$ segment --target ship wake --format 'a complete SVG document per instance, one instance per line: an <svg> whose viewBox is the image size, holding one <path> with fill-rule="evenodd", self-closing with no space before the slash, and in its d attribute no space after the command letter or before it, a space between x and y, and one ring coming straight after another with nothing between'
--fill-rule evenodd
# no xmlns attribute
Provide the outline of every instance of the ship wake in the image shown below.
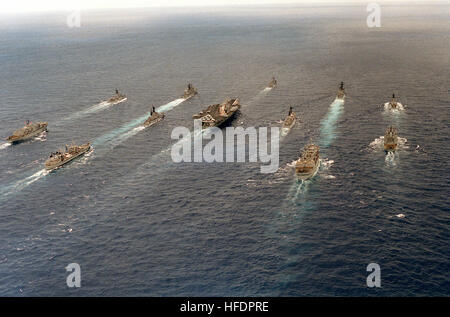
<svg viewBox="0 0 450 317"><path fill-rule="evenodd" d="M141 131L145 129L145 127L141 126L150 115L150 112L149 112L125 124L120 127L105 134L96 139L93 143L94 146L99 145L105 144L109 144L113 146L113 147L118 145L129 138L135 135ZM179 105L187 99L179 98L157 108L155 112L163 113L171 110Z"/></svg>
<svg viewBox="0 0 450 317"><path fill-rule="evenodd" d="M7 148L12 145L10 144L12 143L7 142L6 143L0 144L0 150L2 150Z"/></svg>
<svg viewBox="0 0 450 317"><path fill-rule="evenodd" d="M395 109L391 109L393 108L389 107L389 102L388 102L384 104L384 110L387 112L392 112L396 113L401 112L405 110L403 105L401 103L397 102L397 108Z"/></svg>
<svg viewBox="0 0 450 317"><path fill-rule="evenodd" d="M329 110L325 118L321 122L321 128L320 133L321 137L319 145L321 147L329 147L332 143L335 138L336 138L336 134L337 122L343 110L344 101L341 99L335 99L331 105L330 104Z"/></svg>
<svg viewBox="0 0 450 317"><path fill-rule="evenodd" d="M368 147L369 151L379 151L384 150L384 136L380 136L371 142ZM408 149L409 147L407 143L408 141L406 138L398 137L398 148L401 149Z"/></svg>
<svg viewBox="0 0 450 317"><path fill-rule="evenodd" d="M0 192L2 197L2 198L6 198L11 195L24 189L33 183L44 177L50 172L45 169L43 169L23 179L15 182L15 183L9 186L8 186Z"/></svg>
<svg viewBox="0 0 450 317"><path fill-rule="evenodd" d="M95 104L91 106L86 109L73 113L75 114L70 115L64 119L65 121L70 120L76 119L84 116L87 115L95 113L105 109L109 107L126 101L127 99L126 97L125 99L114 102L103 101L99 103Z"/></svg>
<svg viewBox="0 0 450 317"><path fill-rule="evenodd" d="M396 152L390 152L392 151L388 152L387 153L385 156L385 161L386 165L391 166L396 166L397 164L398 157Z"/></svg>
<svg viewBox="0 0 450 317"><path fill-rule="evenodd" d="M253 97L246 103L241 103L241 108L247 107L252 104L256 102L262 98L267 95L267 93L271 91L274 88L267 87L266 88L260 91L257 95Z"/></svg>
<svg viewBox="0 0 450 317"><path fill-rule="evenodd" d="M344 100L336 98L330 105L328 112L326 116L321 122L321 126L319 146L322 148L325 148L331 145L333 141L336 137L335 131L337 127L337 122L343 110ZM324 159L326 160L320 160L319 166L312 177L308 180L304 181L296 180L289 191L285 200L295 204L300 195L307 193L309 185L312 181L313 177L317 174L320 168L328 169L335 161ZM325 175L324 178L327 179L333 179L336 178L332 175ZM295 165L296 160L290 164Z"/></svg>
<svg viewBox="0 0 450 317"><path fill-rule="evenodd" d="M41 142L45 142L47 139L47 132L43 131L45 132L43 132L39 135L34 138L34 140L41 141Z"/></svg>
<svg viewBox="0 0 450 317"><path fill-rule="evenodd" d="M284 141L283 140L290 132L293 127L282 127L280 130L280 141Z"/></svg>
<svg viewBox="0 0 450 317"><path fill-rule="evenodd" d="M307 180L295 179L290 188L287 194L286 201L291 204L297 205L299 201L299 198L305 195L309 190L310 184L311 184L311 180Z"/></svg>

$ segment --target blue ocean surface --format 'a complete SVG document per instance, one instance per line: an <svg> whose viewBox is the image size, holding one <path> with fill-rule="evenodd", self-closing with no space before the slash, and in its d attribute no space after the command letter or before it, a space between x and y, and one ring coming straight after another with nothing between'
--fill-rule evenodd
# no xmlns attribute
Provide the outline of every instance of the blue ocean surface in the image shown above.
<svg viewBox="0 0 450 317"><path fill-rule="evenodd" d="M0 145L0 296L448 296L450 291L449 137L450 87L450 5L439 4L391 5L382 6L381 28L368 28L366 5L200 8L144 9L81 11L81 27L69 28L66 23L67 12L1 17L0 24ZM299 121L280 144L280 166L276 173L262 175L259 163L174 163L171 158L171 131L180 125L193 130L193 115L213 103L238 97L243 105L233 127L278 127L292 105ZM302 183L294 175L292 164L308 141L320 145L322 165L313 179ZM94 151L53 172L44 171L44 163L49 154L67 144L92 142ZM11 147L3 140L27 120L49 122L47 135ZM397 126L401 144L395 154L387 155L382 148L382 136L389 125ZM368 263L381 265L381 288L368 288L366 282ZM69 288L66 284L68 263L81 265L81 288ZM165 120L144 130L140 127L153 105L165 115ZM200 95L186 101L179 99L189 81L197 87ZM394 92L405 109L391 112L383 107ZM127 95L127 101L110 106L104 103L118 89ZM340 81L344 81L347 95L344 103L334 100ZM264 89L274 75L279 85L273 90Z"/></svg>

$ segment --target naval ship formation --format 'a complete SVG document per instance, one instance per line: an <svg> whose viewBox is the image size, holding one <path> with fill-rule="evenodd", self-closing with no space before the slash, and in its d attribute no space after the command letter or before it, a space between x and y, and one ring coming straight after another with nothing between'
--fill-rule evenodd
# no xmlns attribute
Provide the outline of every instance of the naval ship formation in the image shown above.
<svg viewBox="0 0 450 317"><path fill-rule="evenodd" d="M224 100L221 104L214 104L209 106L205 109L198 113L193 115L193 119L200 119L202 123L202 129L213 127L219 127L232 120L241 107L238 97ZM314 144L309 144L304 148L300 157L295 164L295 173L300 179L305 180L312 178L317 173L320 163L319 147ZM45 163L46 170L53 170L67 163L84 154L92 148L89 142L85 144L67 146L65 151L60 150L51 154L49 158ZM16 131L10 136L6 140L11 143L18 143L32 138L47 130L48 122L40 122L34 123L27 121L24 127ZM387 151L395 151L398 146L398 142L397 129L391 125L386 131L384 138L384 149ZM148 127L164 120L165 115L156 111L154 106L151 108L150 115L143 124L144 127ZM288 113L282 124L282 130L288 131L295 125L297 118L291 106ZM182 98L187 100L198 94L197 90L193 85L189 83L183 94ZM128 98L116 89L116 94L107 101L111 103L120 103ZM346 96L343 82L341 82L336 98L337 99L344 101ZM395 109L398 105L394 94L392 100L389 104L390 108ZM277 81L274 76L269 84L270 89L278 85Z"/></svg>

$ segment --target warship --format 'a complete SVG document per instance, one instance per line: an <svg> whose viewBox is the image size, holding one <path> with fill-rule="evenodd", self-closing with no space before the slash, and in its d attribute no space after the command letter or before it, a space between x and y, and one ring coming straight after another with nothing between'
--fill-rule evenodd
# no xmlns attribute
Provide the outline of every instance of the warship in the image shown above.
<svg viewBox="0 0 450 317"><path fill-rule="evenodd" d="M296 162L295 167L295 171L298 177L303 180L307 180L313 177L316 173L320 164L319 151L319 147L314 144L308 144L303 150L300 158Z"/></svg>
<svg viewBox="0 0 450 317"><path fill-rule="evenodd" d="M163 120L165 116L164 114L161 114L155 111L155 107L152 107L150 114L150 115L143 125L146 127L151 126Z"/></svg>
<svg viewBox="0 0 450 317"><path fill-rule="evenodd" d="M183 94L182 98L187 100L191 98L197 94L198 93L196 89L192 84L188 83L188 85Z"/></svg>
<svg viewBox="0 0 450 317"><path fill-rule="evenodd" d="M127 98L126 95L121 94L116 88L115 93L115 95L109 99L108 100L107 102L110 103L116 103L124 101Z"/></svg>
<svg viewBox="0 0 450 317"><path fill-rule="evenodd" d="M292 128L296 122L296 116L294 112L292 107L290 107L288 115L283 122L282 128L284 129L282 130L288 130Z"/></svg>
<svg viewBox="0 0 450 317"><path fill-rule="evenodd" d="M386 130L386 132L384 138L384 147L385 151L394 151L397 149L398 141L397 130L395 127L391 126Z"/></svg>
<svg viewBox="0 0 450 317"><path fill-rule="evenodd" d="M91 145L89 141L88 143L78 146L74 145L68 146L66 144L66 150L64 151L59 150L51 154L49 158L45 163L46 170L53 170L63 165L84 154L91 149Z"/></svg>
<svg viewBox="0 0 450 317"><path fill-rule="evenodd" d="M276 81L275 77L272 77L272 79L270 83L268 84L268 88L274 88L277 84L277 79Z"/></svg>
<svg viewBox="0 0 450 317"><path fill-rule="evenodd" d="M7 138L6 141L12 143L18 143L32 138L39 135L43 132L48 130L47 129L48 123L46 122L41 122L33 123L28 120L27 121L25 125L25 126L20 129L15 131L12 135Z"/></svg>
<svg viewBox="0 0 450 317"><path fill-rule="evenodd" d="M211 127L218 127L222 125L232 119L241 106L238 99L229 99L222 102L224 103L211 105L209 107L197 114L193 115L193 119L202 119L202 130Z"/></svg>
<svg viewBox="0 0 450 317"><path fill-rule="evenodd" d="M398 107L398 102L396 100L395 94L393 94L392 97L392 99L388 104L389 109L397 109Z"/></svg>
<svg viewBox="0 0 450 317"><path fill-rule="evenodd" d="M337 95L336 99L345 100L345 99L344 82L341 82Z"/></svg>

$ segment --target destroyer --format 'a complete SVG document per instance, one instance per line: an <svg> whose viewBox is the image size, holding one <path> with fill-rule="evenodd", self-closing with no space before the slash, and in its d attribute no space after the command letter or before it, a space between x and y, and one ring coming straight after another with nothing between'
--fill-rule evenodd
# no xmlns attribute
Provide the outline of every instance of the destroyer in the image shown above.
<svg viewBox="0 0 450 317"><path fill-rule="evenodd" d="M386 132L384 138L384 147L385 151L394 151L397 149L398 143L397 129L395 127L391 126L386 130Z"/></svg>
<svg viewBox="0 0 450 317"><path fill-rule="evenodd" d="M165 116L164 114L159 114L161 113L156 112L155 107L152 107L150 114L150 115L143 125L146 127L151 126L163 120Z"/></svg>
<svg viewBox="0 0 450 317"><path fill-rule="evenodd" d="M52 170L57 168L63 165L84 154L91 149L91 145L89 141L88 143L78 146L74 145L68 146L66 145L66 151L58 151L51 154L49 158L45 163L45 168L48 170Z"/></svg>
<svg viewBox="0 0 450 317"><path fill-rule="evenodd" d="M115 93L116 94L107 101L109 103L118 103L123 101L127 99L126 95L119 93L119 92L116 88Z"/></svg>
<svg viewBox="0 0 450 317"><path fill-rule="evenodd" d="M295 167L295 171L298 177L303 180L307 180L313 177L316 173L320 164L319 151L319 146L312 144L308 144L303 150L300 158L296 162Z"/></svg>
<svg viewBox="0 0 450 317"><path fill-rule="evenodd" d="M337 97L336 98L341 100L345 100L345 99L344 82L341 82L337 95Z"/></svg>
<svg viewBox="0 0 450 317"><path fill-rule="evenodd" d="M48 123L46 122L41 122L33 123L28 120L27 119L26 125L20 129L15 131L12 136L10 136L5 140L11 143L18 143L32 138L39 135L43 132L48 130L47 129Z"/></svg>
<svg viewBox="0 0 450 317"><path fill-rule="evenodd" d="M188 85L183 94L182 98L187 100L191 98L197 94L198 93L196 89L192 84L188 83Z"/></svg>
<svg viewBox="0 0 450 317"><path fill-rule="evenodd" d="M389 109L397 109L398 107L398 103L396 99L395 94L393 94L392 97L392 99L388 104Z"/></svg>
<svg viewBox="0 0 450 317"><path fill-rule="evenodd" d="M210 105L208 108L193 116L194 119L202 119L202 127L203 129L211 127L218 127L231 120L234 116L241 106L238 99L227 99L222 104L218 104Z"/></svg>
<svg viewBox="0 0 450 317"><path fill-rule="evenodd" d="M283 127L282 125L283 130L289 130L295 125L296 121L296 116L294 112L292 107L290 107L288 115L283 122Z"/></svg>
<svg viewBox="0 0 450 317"><path fill-rule="evenodd" d="M274 76L273 78L272 76L272 79L270 83L268 84L268 88L273 88L277 86L277 81Z"/></svg>

